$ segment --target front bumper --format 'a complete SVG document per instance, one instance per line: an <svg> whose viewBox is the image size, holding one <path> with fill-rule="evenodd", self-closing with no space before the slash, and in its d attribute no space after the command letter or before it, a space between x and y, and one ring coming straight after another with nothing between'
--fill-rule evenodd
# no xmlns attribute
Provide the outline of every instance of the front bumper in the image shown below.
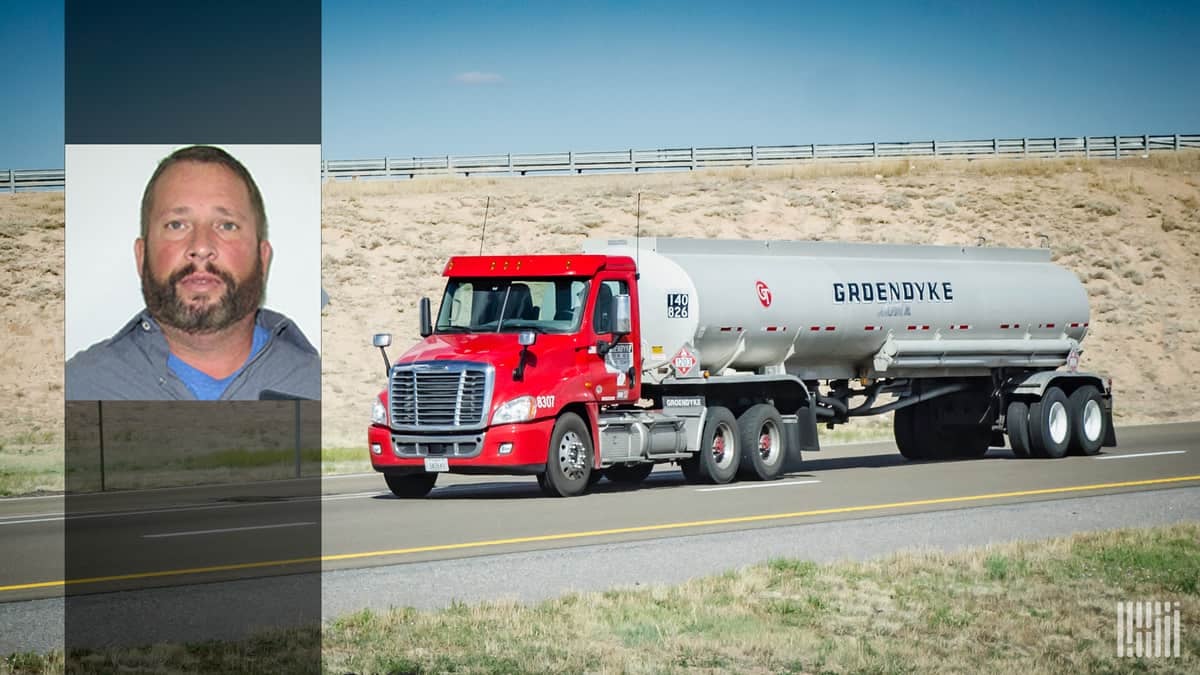
<svg viewBox="0 0 1200 675"><path fill-rule="evenodd" d="M450 473L471 474L522 475L539 473L545 470L549 442L555 420L549 418L524 423L495 426L473 434L420 435L394 432L386 427L373 425L368 428L368 449L373 468L377 471L396 474L424 472L426 457L446 457ZM501 454L500 449L503 444L511 444L511 451Z"/></svg>

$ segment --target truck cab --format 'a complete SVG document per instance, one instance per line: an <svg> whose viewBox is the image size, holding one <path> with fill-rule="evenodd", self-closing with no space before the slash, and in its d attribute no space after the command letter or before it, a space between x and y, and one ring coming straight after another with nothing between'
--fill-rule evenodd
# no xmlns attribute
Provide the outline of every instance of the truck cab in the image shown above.
<svg viewBox="0 0 1200 675"><path fill-rule="evenodd" d="M422 496L432 488L439 473L536 475L545 492L559 496L577 495L600 476L598 418L601 406L638 401L640 393L635 263L630 257L597 255L469 256L451 258L445 268L446 286L434 319L426 302L422 303L422 340L387 366L388 388L379 394L368 435L372 464L398 496ZM391 339L381 334L375 344L385 346Z"/></svg>

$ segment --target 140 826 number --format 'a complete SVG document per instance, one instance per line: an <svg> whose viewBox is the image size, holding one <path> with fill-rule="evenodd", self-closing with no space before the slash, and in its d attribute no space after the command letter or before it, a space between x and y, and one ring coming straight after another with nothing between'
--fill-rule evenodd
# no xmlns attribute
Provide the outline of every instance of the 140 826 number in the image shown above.
<svg viewBox="0 0 1200 675"><path fill-rule="evenodd" d="M689 302L689 297L687 293L667 293L667 319L684 318L688 318Z"/></svg>

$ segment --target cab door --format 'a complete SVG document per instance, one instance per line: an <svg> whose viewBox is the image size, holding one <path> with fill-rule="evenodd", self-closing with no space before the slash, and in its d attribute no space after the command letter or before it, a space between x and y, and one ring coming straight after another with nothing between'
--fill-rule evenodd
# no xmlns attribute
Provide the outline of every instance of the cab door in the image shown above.
<svg viewBox="0 0 1200 675"><path fill-rule="evenodd" d="M612 314L613 298L618 295L629 295L629 283L624 277L600 277L594 285L590 330L593 346L587 351L592 358L590 369L592 390L597 402L604 404L627 402L631 399L631 390L636 390L635 345L632 335L620 335L613 332L615 318Z"/></svg>

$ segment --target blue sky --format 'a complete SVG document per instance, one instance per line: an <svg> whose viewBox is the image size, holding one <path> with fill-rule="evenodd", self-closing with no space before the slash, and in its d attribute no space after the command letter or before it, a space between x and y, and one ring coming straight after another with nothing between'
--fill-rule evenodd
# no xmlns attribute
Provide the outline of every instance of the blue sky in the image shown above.
<svg viewBox="0 0 1200 675"><path fill-rule="evenodd" d="M824 142L1157 133L1200 133L1200 47L1193 30L1200 24L1200 2L791 3L669 2L457 2L401 3L364 0L326 3L323 12L323 149L328 159L394 156ZM0 42L9 54L29 54L6 79L5 105L0 106L0 167L62 167L62 5L6 3L0 11Z"/></svg>

